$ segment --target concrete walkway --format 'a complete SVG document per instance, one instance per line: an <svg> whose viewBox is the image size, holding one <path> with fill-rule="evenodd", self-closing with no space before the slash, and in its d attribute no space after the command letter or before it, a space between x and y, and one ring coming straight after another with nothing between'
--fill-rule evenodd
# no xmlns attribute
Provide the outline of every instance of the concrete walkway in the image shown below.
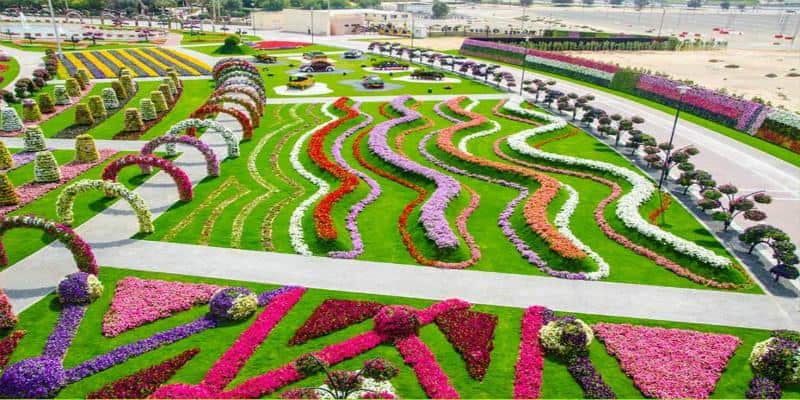
<svg viewBox="0 0 800 400"><path fill-rule="evenodd" d="M16 78L8 84L8 88L13 88L13 83L20 78L25 77L31 77L35 69L44 67L42 57L44 57L44 52L36 52L26 51L15 48L0 45L0 51L5 53L17 60L20 66L20 71Z"/></svg>

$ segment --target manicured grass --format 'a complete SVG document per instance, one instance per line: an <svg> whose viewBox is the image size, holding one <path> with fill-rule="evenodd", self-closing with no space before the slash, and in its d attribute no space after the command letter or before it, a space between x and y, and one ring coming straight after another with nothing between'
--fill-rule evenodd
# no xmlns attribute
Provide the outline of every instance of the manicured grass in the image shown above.
<svg viewBox="0 0 800 400"><path fill-rule="evenodd" d="M195 34L191 34L190 32L185 31L181 33L183 36L181 44L204 43L222 43L227 36L238 36L233 32L195 32ZM260 37L252 35L238 35L243 42L252 41L258 41L262 40Z"/></svg>
<svg viewBox="0 0 800 400"><path fill-rule="evenodd" d="M135 95L131 98L125 106L118 109L106 119L84 133L90 134L96 139L111 139L124 128L125 118L124 120L125 109L130 108L139 108L141 99L150 98L151 91L158 90L158 87L161 82L153 81L139 81L137 83L139 88Z"/></svg>
<svg viewBox="0 0 800 400"><path fill-rule="evenodd" d="M78 45L74 45L70 42L66 41L62 41L62 51L74 51L97 50L107 50L142 47L151 47L155 45L151 43L129 43L125 42L113 43L109 43L102 41L95 45L81 41ZM0 46L8 47L26 51L39 52L44 52L49 49L56 49L55 41L51 44L47 43L34 42L33 44L24 43L20 44L5 40L7 41L0 41Z"/></svg>
<svg viewBox="0 0 800 400"><path fill-rule="evenodd" d="M193 112L204 104L214 89L213 81L201 79L194 79L192 80L183 80L183 93L178 101L170 112L160 121L149 129L140 139L144 140L163 135L173 125L189 117Z"/></svg>
<svg viewBox="0 0 800 400"><path fill-rule="evenodd" d="M222 57L234 55L248 55L257 53L251 47L244 45L240 45L230 51L224 49L224 45L211 45L207 46L203 46L189 47L188 49L206 54L211 56Z"/></svg>
<svg viewBox="0 0 800 400"><path fill-rule="evenodd" d="M514 368L518 355L521 319L524 310L519 308L476 305L475 310L493 314L498 317L490 366L483 382L475 381L467 375L464 362L434 324L423 327L419 336L428 346L460 395L465 398L510 398L513 392ZM207 306L200 306L109 339L102 336L102 319L109 306L118 280L128 276L155 279L210 283L229 286L246 286L257 292L270 290L274 285L135 271L103 266L100 277L105 287L104 295L90 306L64 363L67 368L119 346L196 319L207 312ZM298 356L347 339L373 328L370 320L297 346L287 347L288 341L319 304L327 298L376 301L385 304L403 304L422 309L434 302L427 300L310 289L275 328L246 364L232 385L285 364ZM199 383L212 365L253 321L255 316L248 320L215 328L146 354L67 387L58 394L63 398L80 398L108 383L193 348L199 348L201 352L169 382ZM752 374L746 360L754 344L769 337L769 331L727 327L592 315L574 314L588 323L607 322L686 329L735 335L743 340L716 386L714 398L742 398ZM12 357L11 362L38 355L57 319L59 306L55 295L51 294L21 313L19 328L29 331ZM401 398L424 398L425 394L412 370L404 364L398 352L392 346L383 345L338 365L333 369L356 370L368 358L383 357L400 368L400 374L391 381ZM642 398L641 394L621 370L616 359L609 355L602 344L594 341L590 347L590 356L595 366L620 398ZM544 366L542 397L547 398L582 398L582 392L561 362L547 357ZM322 376L316 375L281 390L269 397L276 397L287 388L317 386L322 383ZM784 393L784 397L798 397L797 389L789 388Z"/></svg>
<svg viewBox="0 0 800 400"><path fill-rule="evenodd" d="M493 93L499 93L496 89L474 81L458 78L455 74L446 73L447 77L462 79L459 83L441 83L420 81L416 82L398 81L392 79L408 75L408 71L399 71L392 74L378 74L362 69L361 64L371 68L372 63L387 60L382 57L366 57L360 60L345 60L340 54L330 57L334 62L337 72L312 74L316 82L325 84L333 92L319 96L379 96L409 94L426 94L445 95ZM287 84L289 75L296 72L300 65L307 63L307 60L298 60L299 56L295 58L279 57L277 64L259 64L265 84L268 97L289 97L300 98L305 96L292 96L277 94L273 88ZM361 80L367 75L379 75L387 85L400 85L397 89L377 90L364 89L360 84ZM343 80L356 81L352 84L342 83Z"/></svg>
<svg viewBox="0 0 800 400"><path fill-rule="evenodd" d="M10 60L6 62L0 62L0 64L9 68L4 71L0 73L0 89L1 89L11 84L12 81L16 78L20 71L20 67L18 62L15 58L10 58Z"/></svg>
<svg viewBox="0 0 800 400"><path fill-rule="evenodd" d="M245 217L242 210L267 191L251 175L248 165L251 157L257 174L280 190L270 195L243 220L240 248L263 251L261 240L262 222L270 207L284 199L290 199L281 209L272 227L275 251L294 253L288 233L290 216L295 207L318 189L296 172L289 162L288 154L297 137L321 123L308 117L320 114L318 106L297 106L297 112L308 126L281 131L278 135L267 139L260 153L252 154L260 139L293 121L287 104L279 109L268 105L262 126L257 129L253 140L241 144L241 158L223 162L221 178L203 180L196 188L197 198L208 198L232 176L244 189L220 189L219 197L202 208L200 202L175 205L155 222L157 231L145 239L174 241L184 243L206 243L213 246L236 247L231 243L234 221ZM573 220L572 231L583 241L602 255L611 266L609 281L702 289L706 288L678 276L608 239L594 222L593 214L596 204L608 195L608 188L598 183L556 174L557 179L570 184L580 192L581 200ZM454 178L476 190L482 199L480 205L467 223L483 253L483 258L470 269L497 272L542 275L536 267L526 262L497 227L498 214L518 193L514 190L474 179L450 174ZM381 186L383 194L363 211L358 220L366 250L359 259L410 264L416 264L402 243L396 221L403 208L417 196L416 192L368 171ZM314 254L324 255L333 250L352 248L344 223L351 206L367 195L369 188L362 182L354 192L344 197L332 210L333 220L339 234L336 241L317 240L311 208L306 212L303 224L306 241ZM608 208L606 217L616 229L648 247L652 247L703 275L727 281L744 282L744 277L735 272L720 272L701 265L624 227L614 214L614 203ZM574 154L633 168L629 162L588 135L583 134L547 146L559 146L546 150ZM518 232L540 256L559 269L590 271L598 267L591 261L567 263L525 225L520 207L511 219ZM671 225L666 228L710 248L720 254L727 255L723 247L685 210L674 206L666 216ZM456 251L442 252L434 248L419 224L419 206L409 216L409 228L415 244L427 257L451 261L466 260L469 256L464 242ZM418 143L426 133L449 126L450 122L434 115L432 102L421 104L420 111L433 118L435 125L429 130L409 135L404 139L404 151L416 162L434 168L417 150ZM502 133L474 140L469 147L477 156L499 161L492 151L492 142L500 137L526 129L529 125L498 118ZM427 149L437 157L463 169L519 182L534 191L538 187L537 183L459 161L439 150L431 141ZM370 164L411 180L431 192L435 187L427 180L395 169L370 153L364 138L361 143L361 152ZM302 148L300 159L306 169L328 182L333 191L340 183L314 164L307 155L307 141ZM281 170L304 189L303 195L293 195L294 190L277 177L269 157L277 152ZM446 213L455 232L455 218L469 204L469 196L461 195L453 200ZM337 135L362 120L358 118L343 124L326 137L324 148L329 158L332 144ZM352 154L355 135L344 141L343 156L350 165L364 171ZM379 103L369 102L361 105L361 110L375 117L374 125L386 119L378 113ZM562 193L548 210L551 221L567 196ZM475 110L489 116L496 101L485 101ZM418 122L393 129L390 133L389 144L400 131L422 124ZM214 205L231 198L223 210L215 210ZM276 149L277 142L286 137L288 142L280 149ZM181 231L169 232L179 223L187 224ZM755 285L743 291L759 293L760 289ZM541 136L542 141L561 132ZM626 182L620 182L624 190L630 189ZM644 208L653 207L655 199ZM200 235L205 225L206 236ZM277 111L280 119L271 115Z"/></svg>
<svg viewBox="0 0 800 400"><path fill-rule="evenodd" d="M2 239L4 245L7 251L10 265L28 256L54 240L38 230L26 229L15 229L4 233ZM75 218L73 226L76 227L85 222L115 202L118 199L106 198L103 193L95 192L88 192L76 197L73 209ZM30 214L53 220L57 220L56 207L56 200L66 184L9 214L11 215L26 215ZM141 175L138 168L132 167L121 170L118 181L130 188L140 185L146 180L147 176ZM33 171L34 163L32 162L7 173L16 187L33 180ZM113 160L122 156L127 153L118 153L110 159L88 170L72 180L67 184L84 179L100 179L104 166ZM54 154L60 166L74 160L74 150L55 150ZM64 262L72 262L71 259Z"/></svg>
<svg viewBox="0 0 800 400"><path fill-rule="evenodd" d="M698 125L718 133L745 144L793 165L800 167L800 155L790 150L750 135L695 115L684 112L680 116L681 119ZM534 70L539 74L548 76L584 86L591 89L606 92L638 103L672 115L676 114L676 109L672 107L633 95L583 81L578 80L568 77L528 67L528 69ZM519 68L519 66L505 63L499 61L484 59L488 62ZM452 54L460 54L460 52L452 52ZM472 58L480 59L481 58L470 56Z"/></svg>
<svg viewBox="0 0 800 400"><path fill-rule="evenodd" d="M330 52L345 51L346 49L338 47L320 44L311 44L311 45L298 48L291 49L269 50L262 50L272 55L291 54L295 53L300 54L302 53L315 51Z"/></svg>
<svg viewBox="0 0 800 400"><path fill-rule="evenodd" d="M88 104L88 97L94 95L101 95L103 89L111 87L111 83L96 83L89 91L86 95L79 99L73 99L73 104L56 115L45 121L39 124L46 137L53 137L62 130L74 124L75 120L75 105L82 103ZM32 98L37 99L39 93L44 92L48 92L52 95L55 85L53 84L47 84L41 91L34 94ZM11 104L17 111L22 118L22 102ZM96 126L103 125L104 121Z"/></svg>

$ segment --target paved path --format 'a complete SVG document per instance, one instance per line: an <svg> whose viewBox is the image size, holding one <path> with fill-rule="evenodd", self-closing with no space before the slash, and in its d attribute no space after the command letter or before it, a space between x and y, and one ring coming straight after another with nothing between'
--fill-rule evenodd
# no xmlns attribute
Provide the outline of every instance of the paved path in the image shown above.
<svg viewBox="0 0 800 400"><path fill-rule="evenodd" d="M8 47L0 45L0 52L3 52L16 59L20 65L20 71L16 78L9 83L8 88L12 88L14 82L20 78L25 77L30 77L35 69L43 67L43 62L42 58L45 54L42 52L38 52L26 51L11 47Z"/></svg>

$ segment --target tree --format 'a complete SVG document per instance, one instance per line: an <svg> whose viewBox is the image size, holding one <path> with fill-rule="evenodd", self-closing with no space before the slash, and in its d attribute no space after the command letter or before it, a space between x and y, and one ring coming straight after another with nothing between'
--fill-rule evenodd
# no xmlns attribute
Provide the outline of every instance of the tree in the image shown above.
<svg viewBox="0 0 800 400"><path fill-rule="evenodd" d="M378 8L380 5L380 0L357 0L356 3L357 4L359 8Z"/></svg>
<svg viewBox="0 0 800 400"><path fill-rule="evenodd" d="M713 189L708 189L702 193L703 197L697 204L703 209L713 211L712 218L723 223L723 230L726 231L738 215L742 214L746 220L757 221L761 221L767 218L766 213L755 208L756 203L763 204L767 204L771 203L772 198L763 191L757 191L744 195L737 196L738 188L731 184L725 184ZM725 204L721 201L723 199L727 200Z"/></svg>
<svg viewBox="0 0 800 400"><path fill-rule="evenodd" d="M614 5L621 5L623 4L623 0L609 0L609 4Z"/></svg>
<svg viewBox="0 0 800 400"><path fill-rule="evenodd" d="M684 187L683 195L686 195L691 187L698 184L701 193L715 187L716 183L712 176L709 172L702 170L693 170L684 172L683 172L677 180L678 184Z"/></svg>
<svg viewBox="0 0 800 400"><path fill-rule="evenodd" d="M223 0L222 4L222 8L229 13L233 13L238 12L242 9L243 3L242 5L242 0Z"/></svg>
<svg viewBox="0 0 800 400"><path fill-rule="evenodd" d="M441 18L445 16L449 13L449 7L446 3L436 0L434 0L432 7L432 13L434 18Z"/></svg>
<svg viewBox="0 0 800 400"><path fill-rule="evenodd" d="M284 0L259 0L258 7L266 11L280 11L284 9L285 5Z"/></svg>
<svg viewBox="0 0 800 400"><path fill-rule="evenodd" d="M760 244L765 244L770 247L777 242L790 240L789 236L780 229L770 225L764 224L758 224L745 229L745 231L738 236L739 240L749 246L748 253L749 255Z"/></svg>
<svg viewBox="0 0 800 400"><path fill-rule="evenodd" d="M594 0L582 0L582 2L583 4L588 6L593 4L594 2Z"/></svg>
<svg viewBox="0 0 800 400"><path fill-rule="evenodd" d="M725 10L729 10L731 6L731 2L728 0L722 0L720 3L720 5L721 9Z"/></svg>

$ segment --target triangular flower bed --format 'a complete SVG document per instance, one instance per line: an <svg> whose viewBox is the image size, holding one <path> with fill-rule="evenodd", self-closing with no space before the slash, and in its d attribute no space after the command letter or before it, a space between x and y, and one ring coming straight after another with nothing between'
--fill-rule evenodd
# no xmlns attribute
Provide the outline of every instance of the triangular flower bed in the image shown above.
<svg viewBox="0 0 800 400"><path fill-rule="evenodd" d="M464 360L466 362L469 375L475 379L482 380L491 361L491 352L493 348L493 336L498 320L496 315L462 309L457 309L440 315L434 320L437 325Z"/></svg>
<svg viewBox="0 0 800 400"><path fill-rule="evenodd" d="M1 340L0 341L0 371L6 366L12 354L26 333L26 331L17 330L13 332L9 335Z"/></svg>
<svg viewBox="0 0 800 400"><path fill-rule="evenodd" d="M207 303L214 292L221 287L215 285L187 283L157 280L148 280L131 277L127 277L118 282L112 303L104 318L103 325L103 334L112 337L145 324L168 317L178 312L187 310L196 305Z"/></svg>
<svg viewBox="0 0 800 400"><path fill-rule="evenodd" d="M595 335L605 344L607 351L618 359L623 370L631 379L644 396L654 398L707 398L714 390L719 377L726 367L730 358L741 342L739 338L730 335L716 334L687 330L616 324L599 323L594 326Z"/></svg>
<svg viewBox="0 0 800 400"><path fill-rule="evenodd" d="M327 335L350 326L364 321L374 316L380 310L383 305L377 302L333 299L326 299L323 303L319 305L305 322L295 333L294 337L289 341L289 345L298 345L306 342L312 339Z"/></svg>
<svg viewBox="0 0 800 400"><path fill-rule="evenodd" d="M201 350L197 349L191 349L161 363L139 371L133 374L120 379L104 386L100 389L87 395L88 399L142 399L146 398L150 395L159 387L166 382Z"/></svg>

